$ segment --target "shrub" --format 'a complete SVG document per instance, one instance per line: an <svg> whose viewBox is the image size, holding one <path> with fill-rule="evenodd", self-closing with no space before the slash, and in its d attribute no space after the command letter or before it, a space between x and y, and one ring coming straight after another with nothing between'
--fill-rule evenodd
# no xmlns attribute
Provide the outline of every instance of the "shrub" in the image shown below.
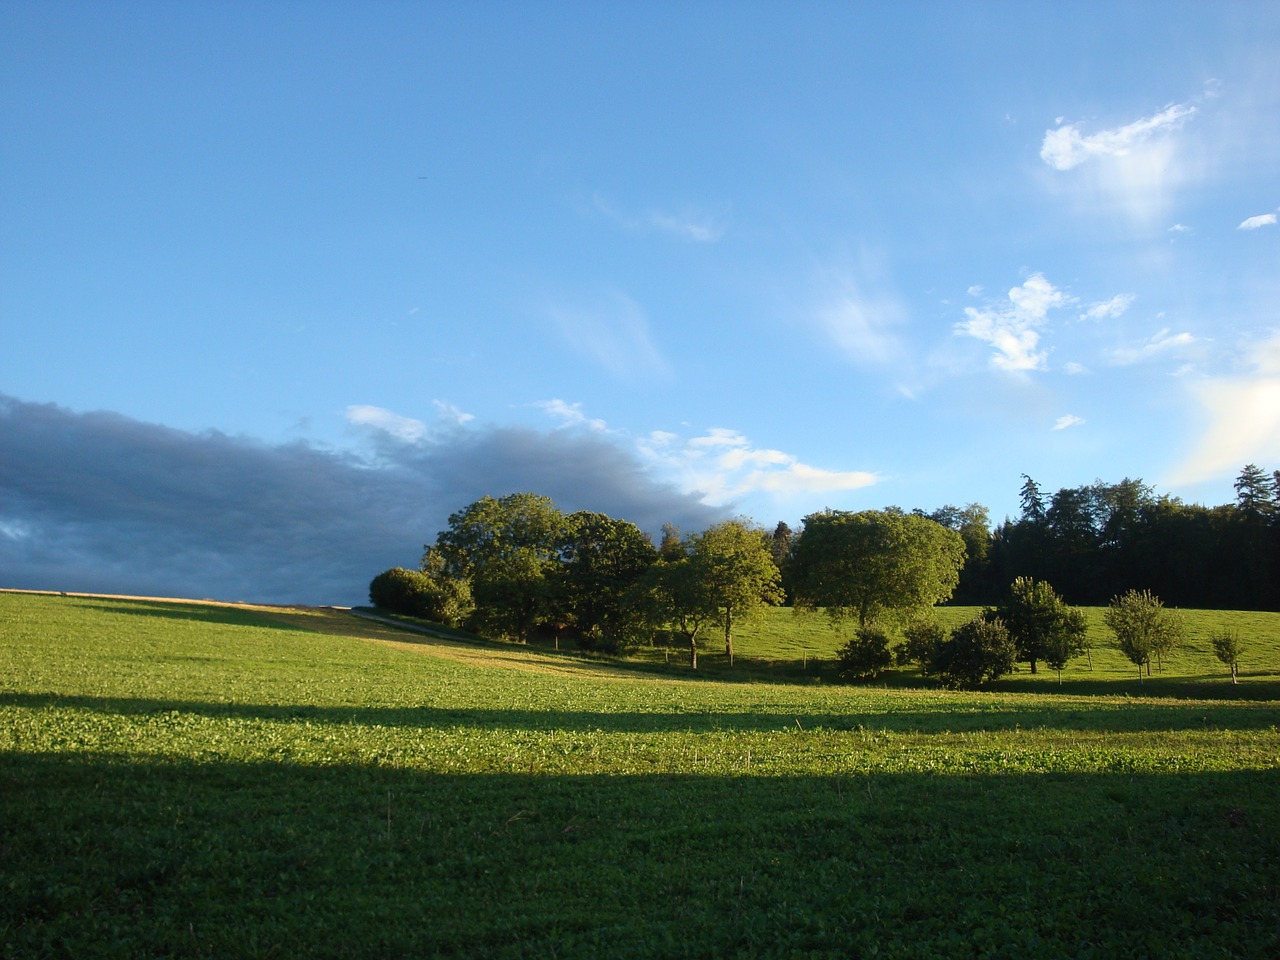
<svg viewBox="0 0 1280 960"><path fill-rule="evenodd" d="M370 601L378 608L403 615L418 617L451 626L456 626L465 618L471 608L470 588L465 581L444 577L434 577L428 574L398 567L382 572L371 581L369 593Z"/></svg>
<svg viewBox="0 0 1280 960"><path fill-rule="evenodd" d="M946 640L948 635L945 627L935 617L919 617L907 624L903 631L905 642L896 649L897 663L902 666L913 664L919 667L922 673L927 675L940 647Z"/></svg>
<svg viewBox="0 0 1280 960"><path fill-rule="evenodd" d="M981 615L954 630L949 638L939 646L928 670L937 675L946 686L957 688L977 688L1010 672L1013 668L1017 654L1017 649L1003 622L994 616Z"/></svg>
<svg viewBox="0 0 1280 960"><path fill-rule="evenodd" d="M856 681L873 679L892 664L893 658L889 648L889 638L883 629L875 626L867 626L858 629L855 634L837 653L837 671L843 678Z"/></svg>

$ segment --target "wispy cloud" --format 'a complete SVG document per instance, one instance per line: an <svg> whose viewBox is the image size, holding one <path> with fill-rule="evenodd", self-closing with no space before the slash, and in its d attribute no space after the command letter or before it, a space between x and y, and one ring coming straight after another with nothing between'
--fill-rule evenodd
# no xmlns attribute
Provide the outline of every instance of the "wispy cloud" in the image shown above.
<svg viewBox="0 0 1280 960"><path fill-rule="evenodd" d="M1127 157L1157 137L1180 127L1185 120L1196 113L1196 107L1186 104L1171 104L1162 111L1148 118L1143 118L1119 127L1087 135L1082 133L1080 123L1065 123L1060 118L1058 127L1045 133L1040 153L1041 158L1054 169L1064 171L1072 169L1092 159Z"/></svg>
<svg viewBox="0 0 1280 960"><path fill-rule="evenodd" d="M1244 374L1237 376L1215 377L1189 382L1188 386L1204 417L1203 428L1191 453L1175 470L1172 483L1192 483L1233 476L1247 463L1280 463L1280 333L1250 347L1243 358Z"/></svg>
<svg viewBox="0 0 1280 960"><path fill-rule="evenodd" d="M1091 305L1081 314L1080 319L1097 321L1116 318L1124 314L1136 299L1133 294L1119 294L1109 300Z"/></svg>
<svg viewBox="0 0 1280 960"><path fill-rule="evenodd" d="M716 215L690 208L683 208L677 211L651 209L642 215L626 214L600 194L594 194L591 200L591 211L627 231L655 231L692 243L714 243L722 239L726 231L723 216Z"/></svg>
<svg viewBox="0 0 1280 960"><path fill-rule="evenodd" d="M1051 431L1058 431L1062 430L1085 423L1084 419L1078 416L1071 414L1058 417Z"/></svg>
<svg viewBox="0 0 1280 960"><path fill-rule="evenodd" d="M692 213L675 214L659 211L650 211L647 216L648 223L658 230L691 242L700 243L713 243L719 241L724 235L725 230L722 224L713 218Z"/></svg>
<svg viewBox="0 0 1280 960"><path fill-rule="evenodd" d="M807 320L822 340L836 348L849 362L864 369L875 370L897 381L899 391L910 397L915 391L912 382L916 375L908 342L910 311L895 291L882 256L873 250L863 250L853 265L845 264L820 268L811 282L817 294L811 298Z"/></svg>
<svg viewBox="0 0 1280 960"><path fill-rule="evenodd" d="M1120 210L1135 221L1151 224L1166 213L1174 190L1196 174L1191 155L1182 149L1178 137L1183 128L1197 114L1199 107L1190 103L1174 103L1155 114L1117 127L1086 133L1082 123L1059 120L1057 127L1045 132L1039 156L1047 166L1058 174L1069 175L1071 188L1082 191L1080 198L1100 203L1104 208Z"/></svg>
<svg viewBox="0 0 1280 960"><path fill-rule="evenodd" d="M474 415L463 411L454 405L440 400L434 400L433 403L442 419L457 425L464 425L474 420Z"/></svg>
<svg viewBox="0 0 1280 960"><path fill-rule="evenodd" d="M561 427L569 428L574 427L585 427L594 431L603 432L607 431L607 424L603 419L589 418L583 411L581 403L568 403L558 398L549 400L536 402L534 406L541 409L554 419L558 421Z"/></svg>
<svg viewBox="0 0 1280 960"><path fill-rule="evenodd" d="M1040 349L1040 328L1044 326L1051 310L1069 305L1074 301L1053 285L1039 272L1020 285L1009 290L1007 300L989 304L982 308L968 307L964 310L967 319L955 324L955 333L975 337L996 349L990 360L995 368L1010 372L1023 372L1045 369L1047 353Z"/></svg>
<svg viewBox="0 0 1280 960"><path fill-rule="evenodd" d="M793 455L774 449L755 447L746 436L733 429L715 428L703 435L683 440L678 435L667 432L654 432L637 444L642 456L676 478L682 488L698 494L706 504L728 505L750 494L765 493L781 499L801 494L830 493L853 490L876 484L880 479L875 473L864 471L833 471L805 464Z"/></svg>
<svg viewBox="0 0 1280 960"><path fill-rule="evenodd" d="M1107 352L1106 357L1113 366L1124 366L1137 364L1190 345L1196 342L1198 338L1187 332L1174 334L1168 328L1164 328L1137 346L1116 348Z"/></svg>
<svg viewBox="0 0 1280 960"><path fill-rule="evenodd" d="M560 304L549 306L548 313L559 332L578 354L597 363L620 379L634 381L654 376L668 376L671 371L668 363L654 342L648 319L640 305L624 294L614 291L598 296L594 302L569 305Z"/></svg>
<svg viewBox="0 0 1280 960"><path fill-rule="evenodd" d="M1258 229L1265 226L1275 225L1277 222L1277 216L1274 212L1250 217L1243 221L1238 225L1237 229L1246 231Z"/></svg>
<svg viewBox="0 0 1280 960"><path fill-rule="evenodd" d="M352 405L347 407L345 414L346 420L350 423L375 429L404 442L417 442L426 437L428 430L426 423L420 420L402 416L381 407L365 405Z"/></svg>

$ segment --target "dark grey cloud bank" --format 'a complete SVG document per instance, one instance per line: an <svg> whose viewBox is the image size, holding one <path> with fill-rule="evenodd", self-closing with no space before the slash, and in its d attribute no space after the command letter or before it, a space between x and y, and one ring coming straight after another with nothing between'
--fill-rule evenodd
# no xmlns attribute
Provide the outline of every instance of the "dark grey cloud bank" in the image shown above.
<svg viewBox="0 0 1280 960"><path fill-rule="evenodd" d="M601 435L511 428L468 430L431 441L408 443L377 434L367 456L331 451L303 443L274 446L217 432L194 434L105 412L77 413L52 404L35 404L0 395L0 587L318 604L366 603L370 577L389 566L415 566L424 543L433 541L451 513L482 496L531 491L549 496L566 512L585 508L627 519L653 534L668 520L687 530L701 529L720 518L720 512L652 478L631 453Z"/></svg>

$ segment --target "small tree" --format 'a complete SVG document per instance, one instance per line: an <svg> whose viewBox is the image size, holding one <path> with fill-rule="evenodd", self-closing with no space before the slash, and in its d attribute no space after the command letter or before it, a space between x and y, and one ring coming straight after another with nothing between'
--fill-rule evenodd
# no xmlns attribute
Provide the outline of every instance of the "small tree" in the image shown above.
<svg viewBox="0 0 1280 960"><path fill-rule="evenodd" d="M1085 618L1077 611L1073 611L1059 598L1050 583L1020 576L1013 583L1006 598L996 609L996 613L1005 624L1017 648L1019 661L1029 663L1031 673L1036 674L1038 661L1044 661L1058 671L1061 681L1061 671L1068 660L1085 651Z"/></svg>
<svg viewBox="0 0 1280 960"><path fill-rule="evenodd" d="M949 638L939 646L929 668L947 686L955 688L977 688L1010 672L1013 668L1017 650L1004 624L996 617L981 615L954 630Z"/></svg>
<svg viewBox="0 0 1280 960"><path fill-rule="evenodd" d="M1233 684L1238 684L1238 675L1239 659L1244 648L1242 640L1238 632L1230 630L1224 630L1211 638L1211 643L1215 656L1230 669Z"/></svg>
<svg viewBox="0 0 1280 960"><path fill-rule="evenodd" d="M1062 682L1062 671L1070 659L1090 651L1091 647L1087 637L1087 627L1084 615L1079 609L1064 608L1061 616L1053 631L1048 635L1042 648L1045 663L1057 672L1059 684Z"/></svg>
<svg viewBox="0 0 1280 960"><path fill-rule="evenodd" d="M1118 647L1137 668L1141 679L1144 665L1150 677L1152 658L1162 663L1162 658L1169 655L1184 634L1182 619L1175 611L1165 609L1161 601L1148 591L1131 590L1122 596L1113 598L1104 614L1106 624L1116 637Z"/></svg>
<svg viewBox="0 0 1280 960"><path fill-rule="evenodd" d="M720 523L691 538L689 559L709 598L717 608L724 633L726 658L733 665L733 627L735 622L757 616L765 606L781 603L780 573L771 553L769 536L744 518Z"/></svg>
<svg viewBox="0 0 1280 960"><path fill-rule="evenodd" d="M885 631L877 626L871 625L857 629L853 637L837 652L837 672L844 678L856 681L873 679L892 664L893 656L889 648L889 638Z"/></svg>
<svg viewBox="0 0 1280 960"><path fill-rule="evenodd" d="M689 643L690 668L697 670L697 638L704 626L716 619L718 610L715 599L710 596L689 556L673 560L661 559L647 570L628 591L627 606L634 621L652 630L670 626Z"/></svg>

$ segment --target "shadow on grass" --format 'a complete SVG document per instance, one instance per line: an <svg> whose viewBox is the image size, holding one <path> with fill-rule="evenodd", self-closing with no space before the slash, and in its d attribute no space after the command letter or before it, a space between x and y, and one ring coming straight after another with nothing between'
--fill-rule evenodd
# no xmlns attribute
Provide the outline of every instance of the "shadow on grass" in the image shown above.
<svg viewBox="0 0 1280 960"><path fill-rule="evenodd" d="M295 630L299 628L278 621L261 612L211 604L184 604L180 602L126 600L114 602L81 603L80 608L108 614L246 627L280 630Z"/></svg>
<svg viewBox="0 0 1280 960"><path fill-rule="evenodd" d="M1280 723L1280 713L1270 705L1096 702L1085 700L1047 707L1030 701L1023 707L1005 702L955 704L940 698L913 710L857 711L857 699L851 699L849 712L744 712L699 710L662 712L586 711L549 706L545 709L455 708L430 706L398 707L284 705L32 693L0 692L0 705L30 709L69 708L123 716L163 715L173 712L218 718L430 729L459 728L484 730L647 733L670 732L767 732L799 728L812 731L886 731L931 734L1039 729L1107 733L1233 729L1246 730L1270 729Z"/></svg>
<svg viewBox="0 0 1280 960"><path fill-rule="evenodd" d="M136 956L497 957L867 956L939 958L987 956L1276 956L1276 905L1280 890L1280 819L1273 816L1280 771L1153 775L785 777L432 775L396 768L169 762L133 758L0 754L0 923L7 956L132 957Z"/></svg>

